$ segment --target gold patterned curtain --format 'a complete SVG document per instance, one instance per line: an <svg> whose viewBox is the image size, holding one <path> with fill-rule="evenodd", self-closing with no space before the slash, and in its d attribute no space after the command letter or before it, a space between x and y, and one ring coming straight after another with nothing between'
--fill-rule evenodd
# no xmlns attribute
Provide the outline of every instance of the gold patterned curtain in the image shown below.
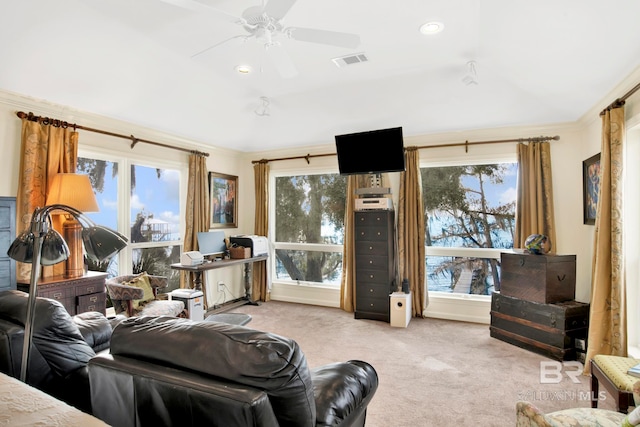
<svg viewBox="0 0 640 427"><path fill-rule="evenodd" d="M600 182L595 222L595 236L593 257L588 344L585 368L585 373L589 373L589 359L598 354L627 356L626 305L623 241L623 163L625 128L624 115L624 107L620 107L606 110L602 116L602 133L600 167Z"/></svg>
<svg viewBox="0 0 640 427"><path fill-rule="evenodd" d="M342 271L340 294L340 308L348 312L355 312L356 291L355 248L354 223L354 209L357 189L367 187L370 181L368 175L349 175L347 179L344 226L343 254Z"/></svg>
<svg viewBox="0 0 640 427"><path fill-rule="evenodd" d="M191 154L189 157L189 164L185 219L185 235L183 241L183 251L193 251L198 249L197 232L205 232L209 230L210 224L209 194L208 187L208 173L206 163L206 157L199 154ZM180 288L193 288L194 273L181 271L180 278ZM205 303L207 301L206 290L206 285L202 289Z"/></svg>
<svg viewBox="0 0 640 427"><path fill-rule="evenodd" d="M49 185L56 173L75 173L77 164L78 133L66 127L62 127L45 119L39 118L34 121L23 117L21 136L21 156L18 182L16 214L17 230L21 232L30 226L31 218L35 207L44 207ZM64 274L66 263L62 262L53 266L43 268L41 278ZM21 281L30 281L31 264L17 263L17 279ZM56 223L56 218L52 218L56 230L62 232L61 219Z"/></svg>
<svg viewBox="0 0 640 427"><path fill-rule="evenodd" d="M550 239L552 246L551 252L555 252L557 246L555 228L552 184L550 142L533 142L528 144L519 143L517 147L518 167L516 218L514 248L524 248L526 238L532 234L544 234Z"/></svg>
<svg viewBox="0 0 640 427"><path fill-rule="evenodd" d="M269 166L266 161L262 161L254 165L254 180L256 200L254 231L255 234L261 236L268 236L269 195L268 192ZM254 263L253 268L252 296L255 301L270 301L270 291L267 265L266 260L258 263Z"/></svg>
<svg viewBox="0 0 640 427"><path fill-rule="evenodd" d="M428 304L428 296L425 279L425 222L422 193L421 175L419 165L419 153L417 147L405 147L406 171L401 173L398 209L398 243L399 275L401 280L407 277L412 294L412 315L418 317L423 317L425 308Z"/></svg>

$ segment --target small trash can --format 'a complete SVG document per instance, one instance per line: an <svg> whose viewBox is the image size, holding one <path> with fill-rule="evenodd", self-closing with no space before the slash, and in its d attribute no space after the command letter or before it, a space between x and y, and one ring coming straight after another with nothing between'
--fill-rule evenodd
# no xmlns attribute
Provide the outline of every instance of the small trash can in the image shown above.
<svg viewBox="0 0 640 427"><path fill-rule="evenodd" d="M204 292L192 289L176 289L169 293L170 299L183 302L187 313L187 317L191 320L200 321L204 320L204 308L203 293Z"/></svg>

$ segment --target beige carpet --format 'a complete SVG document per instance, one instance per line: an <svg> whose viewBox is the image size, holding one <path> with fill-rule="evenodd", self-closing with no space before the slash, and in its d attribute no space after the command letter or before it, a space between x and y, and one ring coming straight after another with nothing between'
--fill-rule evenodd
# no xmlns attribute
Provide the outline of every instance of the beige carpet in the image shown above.
<svg viewBox="0 0 640 427"><path fill-rule="evenodd" d="M540 362L552 360L490 337L488 325L484 325L435 319L412 319L407 328L395 328L384 322L368 320L355 320L352 314L339 309L272 301L258 306L242 306L232 311L250 314L253 319L246 327L272 332L295 339L306 354L310 367L352 359L360 359L372 364L379 374L379 388L369 407L366 426L371 427L447 426L456 425L491 426L515 426L515 404L520 399L535 402L539 408L547 412L566 408L591 405L588 399L590 378L580 375L576 385L566 374L558 384L542 383L540 379ZM600 407L611 408L610 400Z"/></svg>

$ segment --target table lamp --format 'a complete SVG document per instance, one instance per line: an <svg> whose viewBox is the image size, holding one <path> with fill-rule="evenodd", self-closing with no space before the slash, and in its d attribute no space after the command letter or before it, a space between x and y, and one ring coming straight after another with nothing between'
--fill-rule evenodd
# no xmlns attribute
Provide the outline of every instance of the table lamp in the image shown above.
<svg viewBox="0 0 640 427"><path fill-rule="evenodd" d="M32 339L38 278L40 273L40 265L54 265L67 259L69 255L69 248L60 234L52 228L50 213L58 211L62 211L74 217L80 226L82 238L87 256L98 261L103 261L115 255L127 245L127 239L119 233L108 228L97 225L77 209L66 205L56 204L36 209L32 216L30 228L20 233L10 246L7 252L9 257L19 262L32 264L26 317L20 381L26 382L27 368Z"/></svg>
<svg viewBox="0 0 640 427"><path fill-rule="evenodd" d="M71 207L83 213L98 212L99 208L88 176L79 174L69 173L59 173L54 176L47 194L46 205L53 205L58 204ZM65 213L65 220L62 226L63 235L69 249L69 255L66 261L64 276L66 278L73 278L82 276L84 273L84 264L82 242L81 235L82 227L72 215Z"/></svg>

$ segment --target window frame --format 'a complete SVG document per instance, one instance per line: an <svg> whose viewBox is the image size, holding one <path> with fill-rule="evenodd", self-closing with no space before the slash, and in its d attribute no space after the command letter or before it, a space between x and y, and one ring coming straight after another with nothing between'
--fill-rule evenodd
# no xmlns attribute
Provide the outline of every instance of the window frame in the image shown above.
<svg viewBox="0 0 640 427"><path fill-rule="evenodd" d="M290 242L275 242L276 230L275 220L276 216L276 178L304 175L312 175L335 174L339 175L339 171L334 167L312 167L308 166L304 168L290 168L279 170L271 171L269 175L269 235L274 237L272 240L269 260L270 264L270 269L273 273L271 280L272 285L278 285L299 286L313 288L325 288L338 290L341 287L339 283L335 285L326 283L313 282L300 280L290 280L276 279L275 274L277 263L277 258L274 252L279 249L302 251L314 251L343 253L344 249L343 244L300 243Z"/></svg>
<svg viewBox="0 0 640 427"><path fill-rule="evenodd" d="M131 274L133 269L133 250L142 249L157 247L179 246L181 253L183 246L183 239L185 227L185 198L188 175L188 163L157 158L130 153L124 154L120 151L101 149L92 146L78 147L78 157L95 159L109 162L118 163L117 204L117 214L118 222L117 231L128 239L128 244L118 255L118 275ZM145 242L131 243L130 209L131 203L130 195L131 185L131 175L130 171L132 164L153 168L178 170L179 174L179 206L181 217L179 233L180 240L153 242Z"/></svg>
<svg viewBox="0 0 640 427"><path fill-rule="evenodd" d="M430 159L421 157L419 168L475 165L505 163L517 163L517 153L514 145L514 152L490 153L484 153L476 155L468 154L465 158L457 157L450 157L438 159ZM425 244L425 264L428 256L451 256L467 258L478 258L495 259L500 260L501 253L505 252L509 253L514 252L510 249L490 248L475 248L453 247L429 246ZM491 295L482 295L437 291L428 289L428 277L426 277L426 290L429 294L445 299L473 298L472 299L486 302L491 300Z"/></svg>

